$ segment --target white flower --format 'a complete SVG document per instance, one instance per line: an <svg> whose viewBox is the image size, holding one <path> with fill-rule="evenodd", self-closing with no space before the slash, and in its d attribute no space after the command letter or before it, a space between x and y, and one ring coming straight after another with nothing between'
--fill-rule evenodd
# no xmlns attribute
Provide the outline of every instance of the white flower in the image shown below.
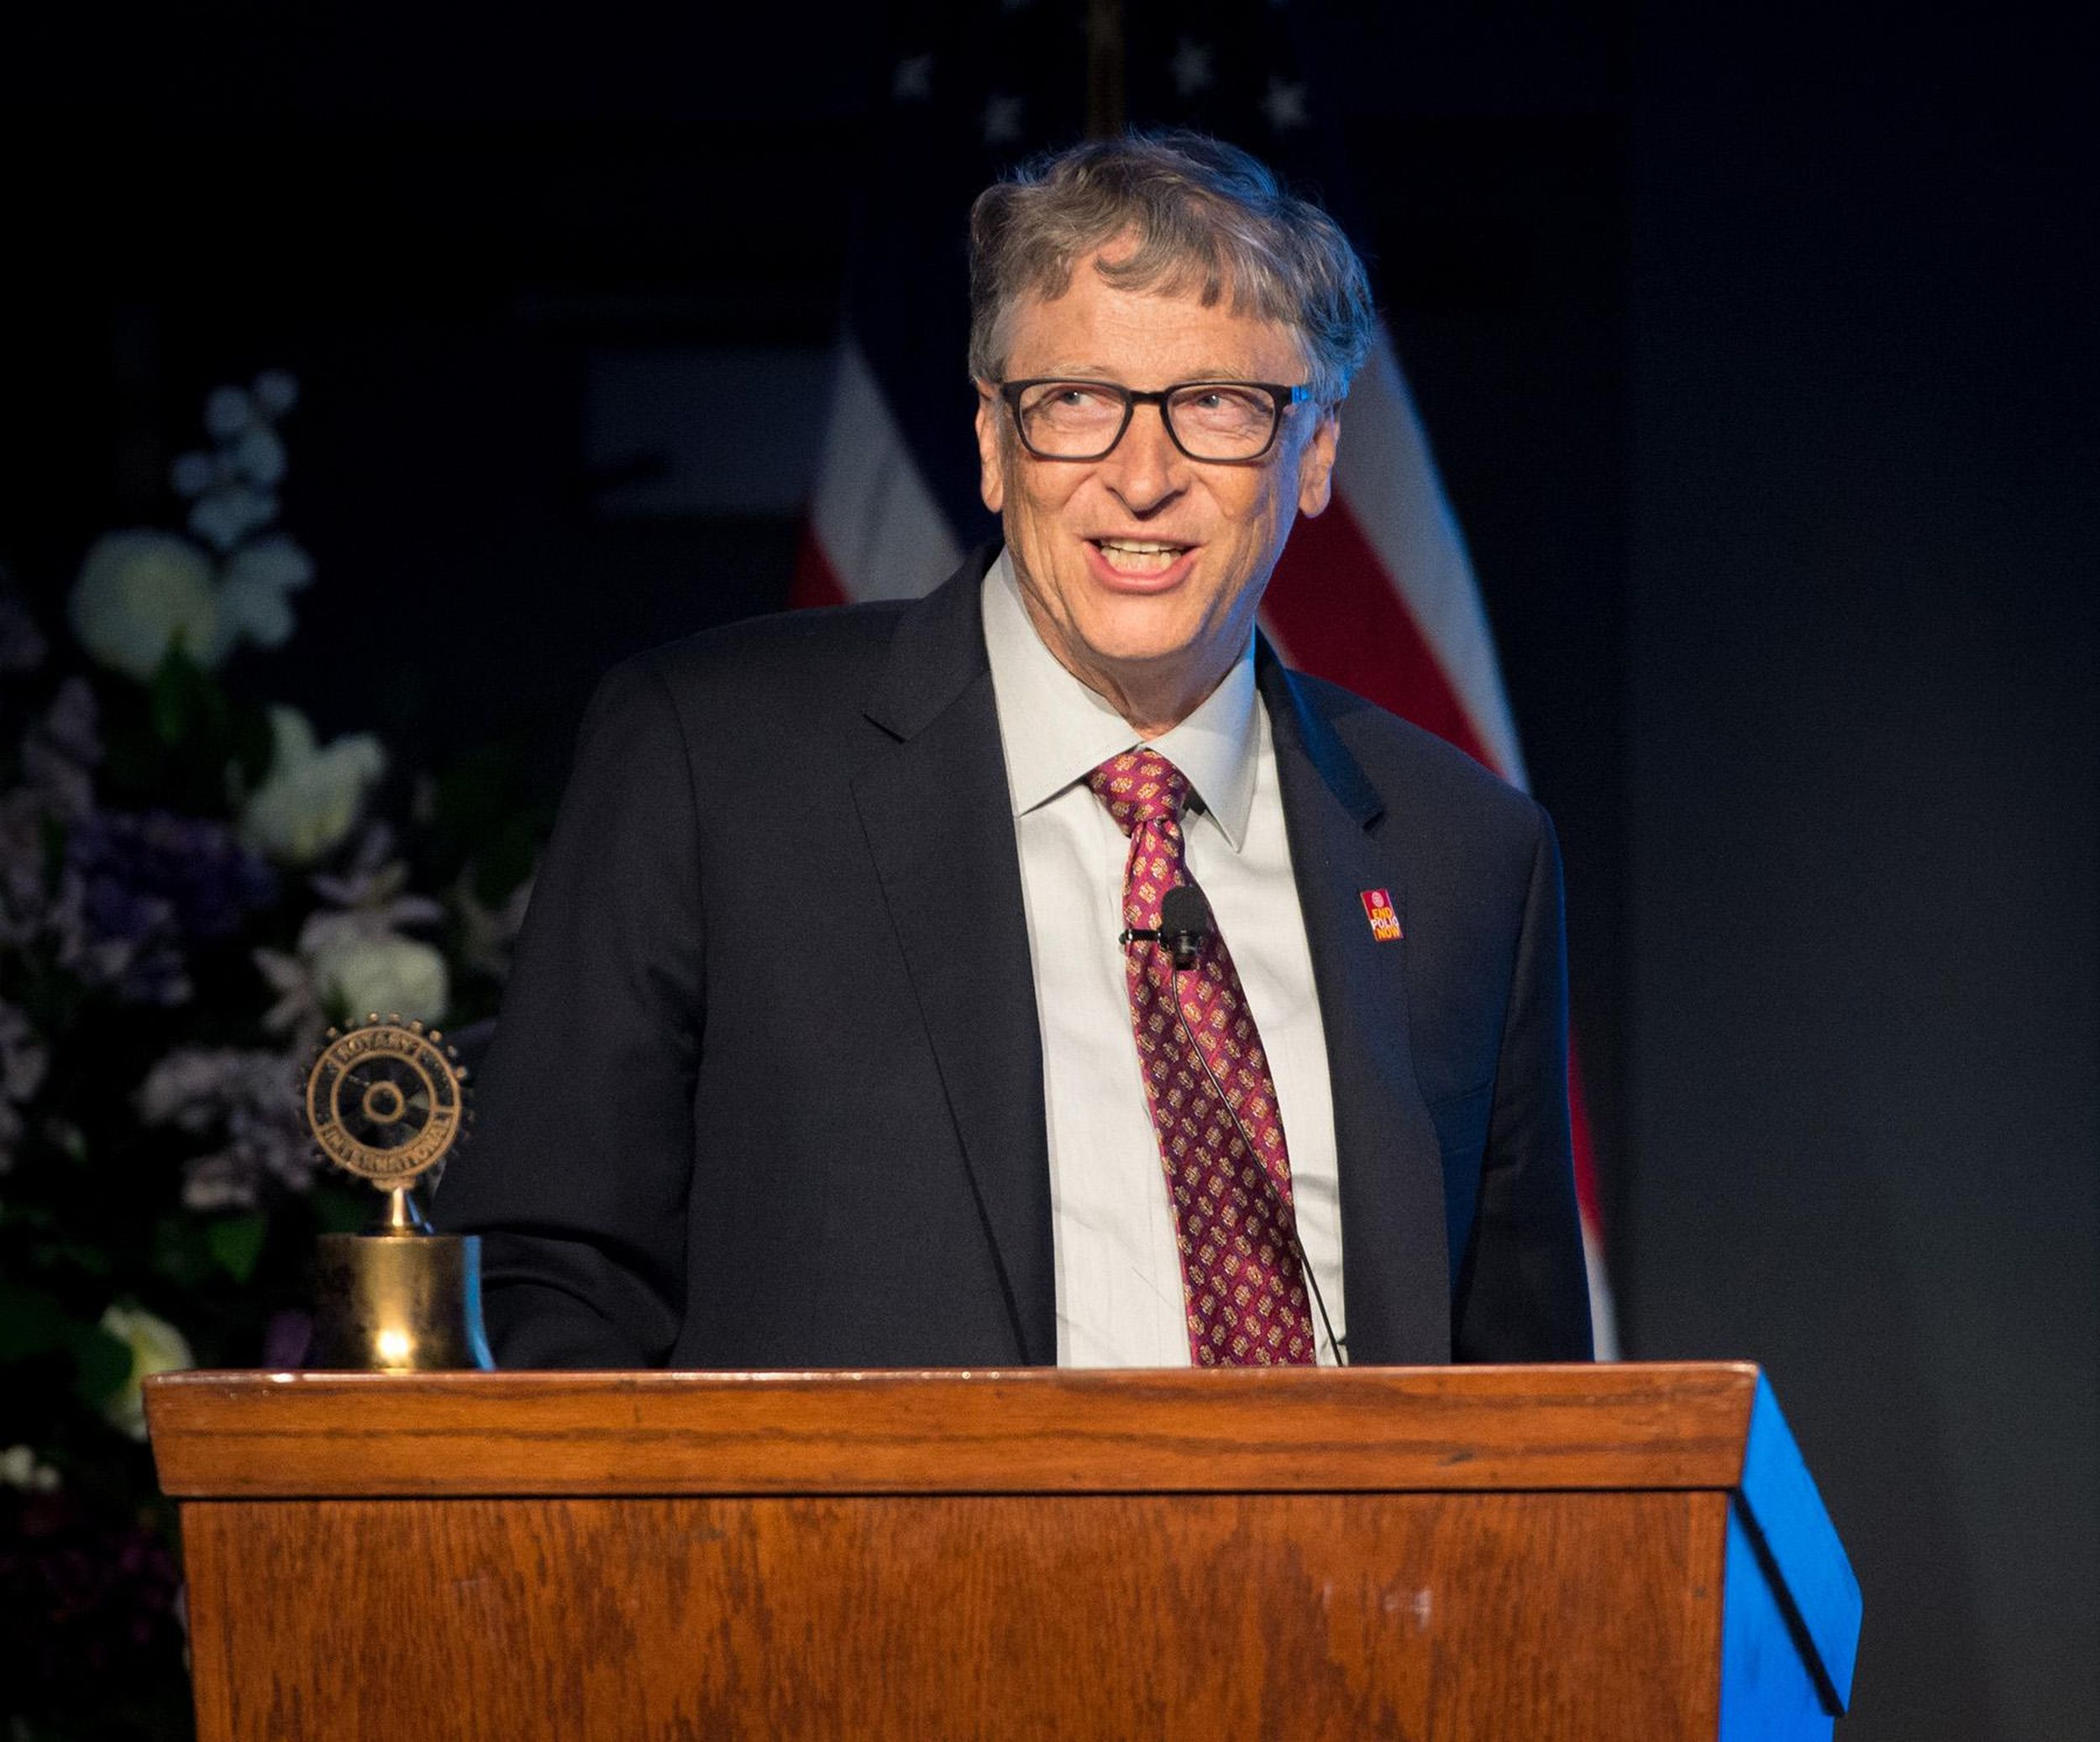
<svg viewBox="0 0 2100 1742"><path fill-rule="evenodd" d="M439 923L446 916L443 904L429 897L407 893L407 868L404 862L387 857L392 851L392 832L381 821L367 829L344 875L317 874L311 879L315 891L342 912L316 911L302 929L299 947L310 952L333 931L346 926L373 935L410 926Z"/></svg>
<svg viewBox="0 0 2100 1742"><path fill-rule="evenodd" d="M60 1487L60 1477L57 1470L40 1461L30 1446L18 1443L0 1452L0 1487L9 1487L31 1493L49 1493Z"/></svg>
<svg viewBox="0 0 2100 1742"><path fill-rule="evenodd" d="M229 559L223 570L223 581L226 588L257 587L285 593L302 589L311 583L314 571L312 559L300 545L286 535L276 534L246 545Z"/></svg>
<svg viewBox="0 0 2100 1742"><path fill-rule="evenodd" d="M223 653L243 639L265 648L278 648L289 640L296 623L290 606L281 592L270 587L228 588L219 595L219 631Z"/></svg>
<svg viewBox="0 0 2100 1742"><path fill-rule="evenodd" d="M250 425L239 438L234 450L234 461L243 475L250 482L266 490L281 483L287 466L283 443L267 422L258 422Z"/></svg>
<svg viewBox="0 0 2100 1742"><path fill-rule="evenodd" d="M275 534L243 546L226 562L218 600L221 644L228 649L243 638L268 648L282 645L291 634L294 620L285 596L310 584L314 569L309 555L290 538Z"/></svg>
<svg viewBox="0 0 2100 1742"><path fill-rule="evenodd" d="M66 679L45 716L23 736L21 758L24 789L40 798L53 820L69 824L83 821L94 809L92 769L102 760L96 702L87 679L76 674Z"/></svg>
<svg viewBox="0 0 2100 1742"><path fill-rule="evenodd" d="M251 388L255 405L263 414L272 418L282 417L297 402L298 388L296 378L283 370L272 370L259 374Z"/></svg>
<svg viewBox="0 0 2100 1742"><path fill-rule="evenodd" d="M193 1365L193 1355L186 1340L177 1329L144 1309L112 1304L100 1320L101 1329L129 1347L132 1358L130 1371L123 1387L103 1404L104 1414L113 1425L134 1439L144 1440L147 1434L141 1386L145 1378L154 1374L185 1369Z"/></svg>
<svg viewBox="0 0 2100 1742"><path fill-rule="evenodd" d="M180 1048L155 1064L137 1094L141 1120L194 1136L222 1137L223 1146L185 1163L184 1204L198 1210L253 1208L271 1179L297 1191L307 1188L317 1162L297 1086L303 1073L298 1057L255 1049ZM318 1039L318 1026L299 1051Z"/></svg>
<svg viewBox="0 0 2100 1742"><path fill-rule="evenodd" d="M217 601L210 560L191 543L171 533L139 530L107 534L89 549L70 601L70 617L80 640L98 663L143 680L151 678L171 647L178 643L199 664L213 664L220 650Z"/></svg>
<svg viewBox="0 0 2100 1742"><path fill-rule="evenodd" d="M346 875L314 875L314 890L334 906L309 914L298 935L298 951L309 965L317 998L339 1005L350 1020L376 1012L435 1021L449 1003L449 971L445 958L436 949L403 937L400 928L438 924L446 915L441 902L406 891L407 866L387 858L392 838L383 825L375 825L360 844Z"/></svg>
<svg viewBox="0 0 2100 1742"><path fill-rule="evenodd" d="M252 952L252 959L276 1000L261 1019L265 1031L275 1035L291 1034L295 1041L311 1047L326 1025L311 966L298 955L260 947Z"/></svg>
<svg viewBox="0 0 2100 1742"><path fill-rule="evenodd" d="M228 386L214 389L206 401L204 419L207 430L216 438L228 441L239 436L249 425L254 413L248 395L239 388Z"/></svg>
<svg viewBox="0 0 2100 1742"><path fill-rule="evenodd" d="M374 1013L433 1022L444 1016L449 1000L449 971L444 954L427 943L392 934L367 935L345 931L330 937L313 952L314 977L324 997L333 998L352 1021Z"/></svg>
<svg viewBox="0 0 2100 1742"><path fill-rule="evenodd" d="M275 860L292 864L310 863L335 848L350 832L366 793L385 769L385 753L376 737L361 734L339 738L324 748L317 748L311 723L297 710L282 706L271 709L274 752L268 775L244 805L239 826L243 841Z"/></svg>
<svg viewBox="0 0 2100 1742"><path fill-rule="evenodd" d="M279 512L275 495L238 481L216 488L195 501L187 522L192 532L224 554L249 534L270 522Z"/></svg>
<svg viewBox="0 0 2100 1742"><path fill-rule="evenodd" d="M171 464L170 482L176 493L188 500L201 496L217 481L217 464L213 455L201 451L191 451L180 456Z"/></svg>
<svg viewBox="0 0 2100 1742"><path fill-rule="evenodd" d="M371 978L339 973L344 965L365 959L371 945L394 946L405 929L440 923L446 916L442 903L406 891L407 866L389 858L392 835L382 822L369 825L343 875L314 874L310 882L327 905L310 912L300 930L295 953L258 948L252 959L276 1000L262 1020L265 1031L287 1036L295 1051L313 1047L329 1019L326 1004L333 1000L351 1018L371 1013ZM420 999L412 994L410 1001L440 1007L448 1001L442 988ZM403 1010L399 1003L381 1002L382 1014ZM386 995L401 993L396 973ZM418 971L426 979L431 972L426 962Z"/></svg>

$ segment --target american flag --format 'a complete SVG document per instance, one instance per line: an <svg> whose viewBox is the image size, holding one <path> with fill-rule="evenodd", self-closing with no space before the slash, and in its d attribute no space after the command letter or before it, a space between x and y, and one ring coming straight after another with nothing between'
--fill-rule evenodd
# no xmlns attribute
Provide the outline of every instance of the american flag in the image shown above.
<svg viewBox="0 0 2100 1742"><path fill-rule="evenodd" d="M929 590L999 528L979 499L974 389L967 378L966 215L975 194L1033 152L1110 129L1190 126L1250 150L1360 237L1336 116L1320 103L1298 18L1278 0L1219 0L1125 8L1108 0L993 0L974 7L905 4L894 8L890 50L874 71L880 119L867 165L871 195L860 218L829 416L791 596L798 606L910 596ZM1392 344L1383 326L1347 402L1331 507L1294 528L1264 601L1263 628L1288 664L1337 682L1444 737L1520 788L1526 775L1478 587ZM1576 1162L1599 1354L1616 1354L1594 1164L1578 1077L1570 1068Z"/></svg>

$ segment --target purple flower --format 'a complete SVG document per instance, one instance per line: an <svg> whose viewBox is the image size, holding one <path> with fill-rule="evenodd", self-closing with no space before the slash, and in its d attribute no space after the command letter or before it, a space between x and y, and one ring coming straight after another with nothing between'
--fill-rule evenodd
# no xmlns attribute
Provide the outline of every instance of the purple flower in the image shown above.
<svg viewBox="0 0 2100 1742"><path fill-rule="evenodd" d="M24 1123L18 1109L27 1104L44 1081L48 1063L47 1053L20 1011L0 1000L0 1175L11 1170L18 1142L23 1135Z"/></svg>
<svg viewBox="0 0 2100 1742"><path fill-rule="evenodd" d="M66 679L45 716L23 737L21 754L24 785L30 793L40 798L52 817L63 821L78 821L94 810L92 771L102 758L96 703L87 681L76 675Z"/></svg>
<svg viewBox="0 0 2100 1742"><path fill-rule="evenodd" d="M201 942L218 941L237 932L247 911L275 901L276 876L266 864L239 847L223 824L155 811L138 814L102 813L76 832L69 845L70 856L88 880L90 920L100 920L108 936L142 936L139 910L160 903L181 937Z"/></svg>
<svg viewBox="0 0 2100 1742"><path fill-rule="evenodd" d="M90 943L123 945L128 963L118 983L121 994L134 1001L174 1005L186 997L186 946L217 942L236 935L249 912L272 905L278 896L276 875L265 863L241 847L224 825L154 811L92 814L73 830L67 842L67 867L82 880L82 916Z"/></svg>
<svg viewBox="0 0 2100 1742"><path fill-rule="evenodd" d="M18 672L32 670L41 664L49 647L38 625L18 600L0 591L0 672ZM0 585L4 585L5 576L0 575Z"/></svg>
<svg viewBox="0 0 2100 1742"><path fill-rule="evenodd" d="M297 1367L306 1357L312 1341L313 1322L311 1314L301 1309L282 1309L272 1314L265 1326L260 1362L265 1369L285 1370Z"/></svg>
<svg viewBox="0 0 2100 1742"><path fill-rule="evenodd" d="M139 1114L148 1125L167 1125L194 1135L220 1136L223 1146L185 1164L184 1203L191 1209L206 1212L253 1207L271 1178L296 1191L308 1187L318 1161L295 1085L302 1074L297 1057L257 1050L185 1048L169 1054L152 1068L139 1093Z"/></svg>
<svg viewBox="0 0 2100 1742"><path fill-rule="evenodd" d="M98 1514L68 1491L29 1495L0 1494L0 1611L10 1618L0 1652L0 1685L29 1712L76 1699L86 1678L155 1675L174 1666L181 1645L179 1570L167 1546L134 1517Z"/></svg>

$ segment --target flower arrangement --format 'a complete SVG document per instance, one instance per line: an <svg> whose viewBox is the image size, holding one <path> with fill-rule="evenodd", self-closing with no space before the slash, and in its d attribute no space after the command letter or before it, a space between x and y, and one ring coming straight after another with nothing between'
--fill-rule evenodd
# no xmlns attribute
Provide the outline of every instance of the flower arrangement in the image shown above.
<svg viewBox="0 0 2100 1742"><path fill-rule="evenodd" d="M114 531L92 543L69 598L70 628L86 659L65 658L0 576L0 1708L15 1738L189 1733L173 1514L156 1494L139 1391L146 1375L192 1365L290 1366L304 1352L307 1269L317 1233L365 1225L376 1206L369 1188L319 1173L294 1088L328 1024L376 1011L457 1026L492 1014L525 899L539 816L511 800L507 774L488 755L438 778L404 779L370 735L321 741L303 713L247 694L295 628L294 596L313 582L314 564L279 523L293 380L276 372L207 399L207 445L178 459L171 481L187 506L186 531Z"/></svg>

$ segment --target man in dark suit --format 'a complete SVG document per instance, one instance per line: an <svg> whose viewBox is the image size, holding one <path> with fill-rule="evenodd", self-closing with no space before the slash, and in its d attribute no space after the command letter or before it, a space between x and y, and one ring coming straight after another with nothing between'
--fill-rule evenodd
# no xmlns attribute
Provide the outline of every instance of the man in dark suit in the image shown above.
<svg viewBox="0 0 2100 1742"><path fill-rule="evenodd" d="M1565 985L1557 848L1543 812L1455 751L1342 690L1285 672L1254 632L1258 602L1295 515L1326 506L1342 398L1372 320L1361 267L1333 224L1231 148L1189 138L1084 146L987 192L974 216L972 357L984 495L1007 534L927 599L737 625L631 661L601 687L534 898L483 1089L481 1141L456 1161L436 1200L441 1225L482 1232L491 1333L503 1365L759 1367L1568 1359L1590 1349L1565 1098Z"/></svg>

